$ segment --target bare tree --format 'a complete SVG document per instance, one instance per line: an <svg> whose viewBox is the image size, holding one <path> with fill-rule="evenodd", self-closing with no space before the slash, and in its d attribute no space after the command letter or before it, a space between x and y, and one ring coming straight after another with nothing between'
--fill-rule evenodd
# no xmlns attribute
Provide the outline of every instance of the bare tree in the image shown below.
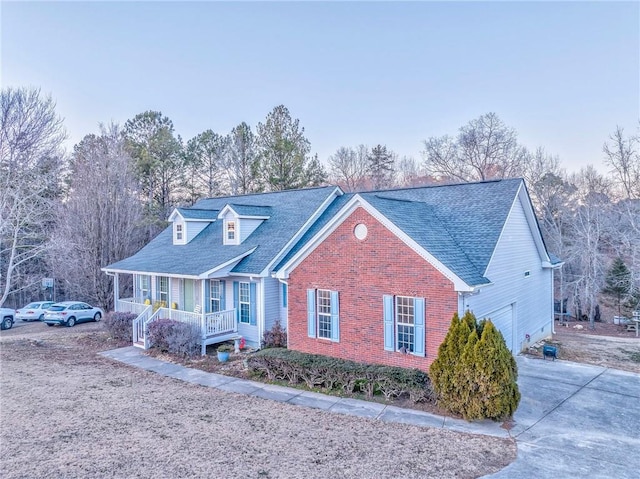
<svg viewBox="0 0 640 479"><path fill-rule="evenodd" d="M60 220L54 234L51 260L55 262L58 275L65 278L65 290L76 297L99 304L108 310L113 309L113 283L100 269L105 266L131 255L143 245L142 210L133 169L133 161L128 152L121 129L115 123L106 127L101 125L99 135L88 135L75 147L71 163L69 179L70 193L58 210Z"/></svg>
<svg viewBox="0 0 640 479"><path fill-rule="evenodd" d="M369 149L364 145L360 145L356 148L348 147L340 147L334 154L329 157L329 164L331 176L331 180L343 187L347 192L362 191L365 187L367 176L368 161Z"/></svg>
<svg viewBox="0 0 640 479"><path fill-rule="evenodd" d="M513 128L507 127L495 113L489 113L479 117L460 128L456 139L448 136L430 138L424 142L425 148L423 152L424 164L427 173L441 179L466 182L473 181L482 181L490 179L516 177L522 174L523 164L526 157L526 150L517 142L517 134Z"/></svg>
<svg viewBox="0 0 640 479"><path fill-rule="evenodd" d="M603 151L605 155L605 163L610 166L615 177L621 184L624 198L635 199L640 199L640 152L638 148L640 140L639 136L633 136L625 137L623 128L618 126L615 132L609 136L610 142L606 142L603 147Z"/></svg>
<svg viewBox="0 0 640 479"><path fill-rule="evenodd" d="M571 176L571 181L577 189L574 201L571 222L568 226L569 231L566 251L569 269L567 273L580 311L589 318L591 329L595 327L594 321L598 295L603 288L605 275L607 235L611 231L610 216L611 207L610 194L610 187L606 179L590 166Z"/></svg>
<svg viewBox="0 0 640 479"><path fill-rule="evenodd" d="M53 219L53 203L63 159L61 144L65 137L62 121L55 113L55 104L51 98L43 96L39 89L7 88L0 93L0 307L6 300L10 293L28 287L39 279L25 275L19 284L16 280L16 275L30 264L42 258L48 246L48 235Z"/></svg>

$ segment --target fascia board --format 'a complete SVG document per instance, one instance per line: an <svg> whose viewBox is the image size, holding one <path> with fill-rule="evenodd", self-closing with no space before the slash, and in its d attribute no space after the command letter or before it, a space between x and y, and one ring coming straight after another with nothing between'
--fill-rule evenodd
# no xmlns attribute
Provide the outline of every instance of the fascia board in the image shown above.
<svg viewBox="0 0 640 479"><path fill-rule="evenodd" d="M254 247L246 252L225 262L220 264L213 268L200 274L198 277L200 279L206 279L210 275L221 269L225 268L231 264L239 262L240 260L253 253L258 247Z"/></svg>
<svg viewBox="0 0 640 479"><path fill-rule="evenodd" d="M368 202L357 193L331 221L310 240L308 244L277 272L276 277L280 279L287 279L289 271L293 269L298 265L321 243L359 207L363 208L404 243L413 250L452 282L456 291L474 291L473 286L469 285L460 278L447 267L427 251Z"/></svg>
<svg viewBox="0 0 640 479"><path fill-rule="evenodd" d="M336 187L331 193L293 236L278 253L271 262L270 261L260 274L260 276L268 276L271 269L293 246L304 234L310 227L322 214L331 203L338 197L344 194L341 188Z"/></svg>

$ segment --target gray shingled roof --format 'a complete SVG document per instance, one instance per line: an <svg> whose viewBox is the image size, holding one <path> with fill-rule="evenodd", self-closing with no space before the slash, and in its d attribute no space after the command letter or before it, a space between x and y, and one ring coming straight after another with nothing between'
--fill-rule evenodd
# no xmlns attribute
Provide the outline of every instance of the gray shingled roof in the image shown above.
<svg viewBox="0 0 640 479"><path fill-rule="evenodd" d="M469 285L479 285L489 283L484 275L522 180L518 179L509 179L474 183L444 185L360 193L361 197ZM335 201L278 265L276 271L283 266L318 232L322 229L353 196L345 194Z"/></svg>
<svg viewBox="0 0 640 479"><path fill-rule="evenodd" d="M322 187L269 193L205 199L198 202L193 206L195 210L219 211L229 204L240 204L247 207L258 207L263 212L269 207L271 217L262 223L241 245L223 245L223 221L215 221L208 226L186 245L173 245L172 226L167 228L137 253L130 257L105 267L109 270L133 271L168 274L199 275L216 267L255 248L254 252L236 265L233 271L250 274L257 274L263 271L269 263L275 260L285 246L335 190L334 186Z"/></svg>
<svg viewBox="0 0 640 479"><path fill-rule="evenodd" d="M213 221L217 218L219 211L217 210L210 210L187 208L177 208L177 211L186 219L205 220L209 220Z"/></svg>
<svg viewBox="0 0 640 479"><path fill-rule="evenodd" d="M219 211L229 204L239 215L269 217L239 246L222 245L222 221L212 222L187 245L172 245L172 227L168 228L135 255L110 266L106 269L174 274L199 275L254 249L233 268L232 272L251 274L258 274L276 259L279 263L274 270L278 270L298 252L353 198L354 194L345 194L336 198L286 255L283 259L278 257L285 246L333 192L336 187L324 187L299 190L200 200L192 209L181 208L179 212ZM488 282L484 275L517 193L522 184L520 178L473 183L422 187L359 193L362 198L469 285L480 285Z"/></svg>
<svg viewBox="0 0 640 479"><path fill-rule="evenodd" d="M250 216L267 217L271 216L272 210L272 206L260 206L241 204L228 204L240 217L245 216Z"/></svg>

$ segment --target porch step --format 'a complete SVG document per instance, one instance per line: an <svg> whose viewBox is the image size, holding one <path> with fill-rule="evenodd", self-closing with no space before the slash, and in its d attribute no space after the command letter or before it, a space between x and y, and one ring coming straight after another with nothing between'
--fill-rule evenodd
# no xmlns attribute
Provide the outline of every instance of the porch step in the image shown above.
<svg viewBox="0 0 640 479"><path fill-rule="evenodd" d="M134 347L138 347L139 348L144 349L144 342L134 342L133 345Z"/></svg>

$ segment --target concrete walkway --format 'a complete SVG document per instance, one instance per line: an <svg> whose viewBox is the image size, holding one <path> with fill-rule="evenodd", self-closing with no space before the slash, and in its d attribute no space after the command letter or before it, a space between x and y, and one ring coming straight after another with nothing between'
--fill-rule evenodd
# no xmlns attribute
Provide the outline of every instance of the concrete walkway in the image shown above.
<svg viewBox="0 0 640 479"><path fill-rule="evenodd" d="M366 401L337 397L190 369L146 356L139 348L127 347L101 353L106 357L169 377L226 391L260 397L266 399L330 411L335 413L372 418L383 421L449 429L455 431L503 437L515 437L518 447L517 460L498 473L487 477L512 479L538 477L573 478L640 478L640 375L563 361L547 361L518 356L519 376L518 382L522 397L520 405L514 416L514 426L509 432L493 421L470 422L408 409L404 409Z"/></svg>

